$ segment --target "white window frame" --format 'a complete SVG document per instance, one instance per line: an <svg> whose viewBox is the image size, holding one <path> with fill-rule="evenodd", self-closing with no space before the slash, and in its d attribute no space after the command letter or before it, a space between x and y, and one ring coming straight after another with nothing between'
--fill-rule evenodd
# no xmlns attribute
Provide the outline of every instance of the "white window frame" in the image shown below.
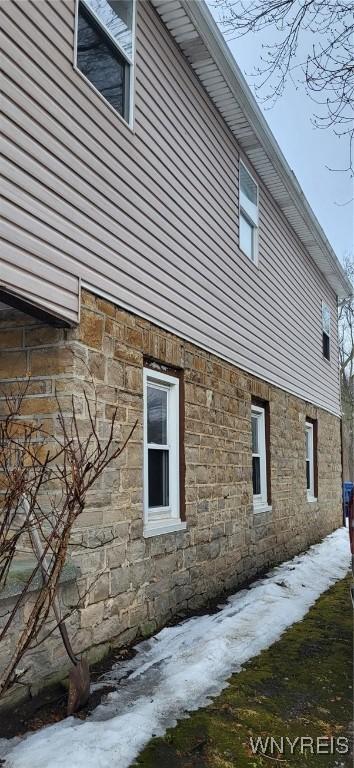
<svg viewBox="0 0 354 768"><path fill-rule="evenodd" d="M254 404L251 405L251 418L255 416L257 420L258 442L258 453L252 453L252 465L253 463L253 457L260 457L260 474L261 494L253 494L253 507L255 512L270 510L271 508L268 503L267 463L266 437L265 432L265 408Z"/></svg>
<svg viewBox="0 0 354 768"><path fill-rule="evenodd" d="M322 301L321 311L322 327L322 355L324 360L327 360L327 362L330 362L331 350L331 310L329 306L326 302ZM329 357L327 358L323 353L323 334L327 335L329 342ZM328 319L328 323L325 322L325 314L327 314Z"/></svg>
<svg viewBox="0 0 354 768"><path fill-rule="evenodd" d="M314 468L315 464L314 447L314 423L307 421L305 423L305 450L306 454L305 457L306 465L309 461L310 469L310 488L307 488L307 470L306 473L306 481L307 501L312 502L317 501L315 494L315 477ZM307 445L309 450L309 454L308 456L307 449Z"/></svg>
<svg viewBox="0 0 354 768"><path fill-rule="evenodd" d="M259 185L245 164L244 164L240 158L239 165L239 246L241 250L253 264L258 265L258 235L259 213ZM241 167L244 169L255 185L257 190L257 205L254 205L241 190ZM252 255L247 254L242 247L240 234L241 222L242 216L252 228Z"/></svg>
<svg viewBox="0 0 354 768"><path fill-rule="evenodd" d="M135 89L135 59L136 37L136 6L137 0L132 0L132 52L131 57L127 54L94 11L86 0L75 0L74 46L73 61L73 68L88 85L114 114L120 120L133 131L134 127ZM104 33L110 40L112 44L116 47L119 53L126 61L130 69L129 82L129 115L128 119L120 114L79 68L77 62L77 47L78 25L78 10L80 1L84 5L88 12L95 20Z"/></svg>
<svg viewBox="0 0 354 768"><path fill-rule="evenodd" d="M186 523L180 520L180 491L179 428L179 379L160 371L147 368L143 370L144 427L144 536L148 537L179 530L186 529ZM149 508L148 463L148 449L169 450L169 505L165 507L159 507ZM167 394L167 445L156 444L147 442L148 431L147 426L148 409L147 402L147 389L149 385L165 390Z"/></svg>

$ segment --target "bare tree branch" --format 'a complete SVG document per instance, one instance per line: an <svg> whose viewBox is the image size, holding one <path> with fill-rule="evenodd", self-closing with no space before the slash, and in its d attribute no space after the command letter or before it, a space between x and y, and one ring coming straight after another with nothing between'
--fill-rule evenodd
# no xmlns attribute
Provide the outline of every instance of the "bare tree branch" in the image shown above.
<svg viewBox="0 0 354 768"><path fill-rule="evenodd" d="M261 64L255 67L253 74L256 92L266 102L272 104L282 95L289 80L300 83L319 108L314 115L313 122L316 127L333 129L338 136L346 136L349 143L349 153L348 166L345 170L353 171L354 109L354 4L353 0L214 0L213 5L219 10L221 25L226 36L230 39L250 34L256 34L268 29L276 32L276 42L262 45ZM306 52L304 56L299 55L300 42Z"/></svg>

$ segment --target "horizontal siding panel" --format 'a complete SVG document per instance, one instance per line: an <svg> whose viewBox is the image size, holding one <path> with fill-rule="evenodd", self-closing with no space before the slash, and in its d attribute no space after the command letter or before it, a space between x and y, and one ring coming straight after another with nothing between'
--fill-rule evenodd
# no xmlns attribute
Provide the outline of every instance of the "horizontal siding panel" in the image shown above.
<svg viewBox="0 0 354 768"><path fill-rule="evenodd" d="M135 250L134 264L140 263L142 270L149 272L158 269L165 273L163 278L166 282L170 276L176 281L176 290L180 292L182 303L186 294L190 293L192 305L198 303L200 287L204 292L208 312L212 317L215 312L215 297L224 307L223 312L235 323L242 323L247 326L252 307L253 286L250 282L250 292L246 293L247 302L243 310L241 295L237 313L234 298L228 296L228 286L226 282L221 283L216 272L213 276L213 283L202 274L185 261L183 273L194 290L194 297L191 288L186 289L185 280L181 281L183 274L179 266L174 264L166 250L165 257L146 251L143 232L140 242L129 230L125 232L112 220L107 221L106 232L101 229L105 222L106 214L102 212L99 229L96 223L99 213L90 203L84 212L91 214L90 218L82 217L76 207L76 222L81 228L76 238L81 244L88 233L100 237L100 244L111 246L113 252L121 251L121 259L125 252L119 247L122 242ZM46 200L46 207L34 207L34 203L28 196L27 203L23 203L23 197L15 190L12 194L13 199L26 206L28 211L35 211L38 218L45 222L49 221L53 224L56 219L55 212L60 213L64 220L59 222L58 227L68 237L71 231L70 220L73 216L73 206L82 203L82 198L74 192L70 196L70 188L61 188L57 180L57 190L60 194L59 203L48 187L48 173L45 168L39 177L45 186L38 185L34 180L34 166L28 163L29 156L25 156L24 162L32 171L31 175L26 176L22 170L4 162L4 175L13 180L23 189L32 194L37 191ZM266 303L264 309L260 308L259 323L269 325L271 337L275 329L274 316ZM110 233L116 229L117 241ZM282 307L278 306L278 314L282 317ZM284 314L283 323L288 323L288 317ZM275 342L279 344L279 339L274 332ZM52 204L52 212L48 212L47 207ZM90 241L86 239L87 249ZM8 189L8 198L12 193ZM90 248L94 253L94 244ZM152 238L151 245L155 244Z"/></svg>
<svg viewBox="0 0 354 768"><path fill-rule="evenodd" d="M11 3L11 13L4 13L5 45L4 110L3 130L7 160L4 164L4 237L16 252L58 271L57 291L71 295L68 279L81 280L120 303L267 380L333 411L338 412L338 376L335 354L330 365L321 358L321 299L325 299L336 313L335 296L264 187L260 183L260 264L257 270L238 249L238 148L231 134L182 55L148 2L139 2L137 58L135 133L131 132L98 97L73 68L73 2L37 2ZM219 87L214 68L207 72L208 81ZM270 169L260 154L254 158L267 173ZM36 265L28 260L30 273ZM243 118L235 111L235 122Z"/></svg>
<svg viewBox="0 0 354 768"><path fill-rule="evenodd" d="M188 185L194 184L194 175L199 179L201 174L206 174L206 188L209 193L210 183L214 181L211 175L212 170L220 180L220 166L214 164L215 162L214 158L223 160L223 155L217 150L220 142L220 129L219 132L218 141L209 142L208 149L210 154L208 158L208 164L200 163L200 167L196 169L196 174L190 173L188 180ZM199 156L195 151L197 139L205 142L201 127L197 135L198 123L193 115L193 111L185 117L181 117L182 110L185 103L181 101L179 105L180 107L179 111L180 119L184 119L183 131L179 138L179 144L175 141L175 148L178 150L182 142L183 146L184 158L186 154L184 150L186 143L188 147L188 135L187 131L191 129L191 122L192 120L194 147L194 160L191 153L190 160L192 163L191 170L194 170L194 163L199 161ZM47 46L48 56L50 55L53 60L52 77L54 84L54 95L56 91L56 84L61 84L63 79L57 68L60 70L65 62L65 56L63 56L63 52L60 48L55 49L53 45ZM174 126L171 117L174 113L175 107L175 103L174 99L169 98L166 117L168 119L167 124L167 131L174 131ZM153 81L146 86L145 91L147 96L150 94L162 89L166 92L166 83L160 83L157 79L157 75L155 75L155 85ZM42 73L43 77L40 83L44 91L52 89L52 82L50 85L46 80L47 71L44 64ZM28 64L24 64L24 68L30 72L32 78L36 80L35 70L38 59L34 51L33 58L34 68L28 68ZM19 37L15 26L8 21L6 27L8 34L11 30L14 42ZM231 190L232 181L230 169L230 161L227 164L224 160L224 168L225 174L229 174L229 189ZM40 47L40 31L34 32L32 24L31 29L31 38L38 41ZM80 88L82 82L78 74L74 73L75 84L73 84L73 88ZM148 50L150 46L150 59L154 48L151 45L152 40L147 40L146 43ZM25 38L22 47L19 39L19 45L29 53L29 46L25 44ZM172 159L176 164L179 174L181 173L181 167L177 164L172 152ZM139 89L139 82L140 70L138 66L137 84ZM58 98L58 104L61 104L62 94ZM155 61L155 73L159 71ZM80 125L80 113L78 113L78 122ZM53 91L51 90L51 97L53 100ZM208 145L204 143L204 151ZM178 118L178 109L176 112L176 118ZM75 101L73 98L73 104L75 109ZM150 139L150 146L154 146ZM230 160L232 156L230 146ZM126 149L128 157L130 153ZM159 157L159 151L155 152ZM201 191L198 186L199 193Z"/></svg>
<svg viewBox="0 0 354 768"><path fill-rule="evenodd" d="M28 141L28 134L27 132L23 134L26 143L22 145L26 153L17 160L19 166L27 169L33 175L35 172L29 161L30 155L30 144ZM53 176L51 184L48 181L49 175L46 169L50 169L52 164L52 159L45 151L41 153L41 159L45 161L44 169L43 173L47 184L56 190L57 188L57 176ZM57 163L53 170L55 170L66 178L70 178L71 173L70 169L74 164L74 160L70 157L70 168L68 168L61 163ZM87 199L91 201L93 189L97 189L99 183L99 179L94 179L92 182L92 189L88 188ZM236 274L234 270L233 272L225 273L225 281L222 287L223 291L229 285L228 281L230 277L234 279ZM7 131L8 136L14 136L14 126L10 123L8 129L5 120L3 126L4 131ZM109 190L106 199L102 199L102 207L105 211L105 215L110 204ZM186 255L182 248L177 252L175 247L172 255L175 254L179 256L186 261ZM115 224L116 210L113 206L111 223L107 225L108 230ZM75 202L71 196L70 198L68 191L61 192L62 197L67 197L71 203ZM202 255L203 261L199 265L199 269L203 271L205 268L205 257L203 252ZM16 155L12 155L11 148L8 148L7 153L16 163ZM74 189L76 189L78 183L80 183L80 180L75 179L71 182ZM63 148L58 144L58 157L62 156ZM34 132L38 140L40 134L37 126ZM48 142L47 134L43 131L43 147L45 138ZM82 197L84 190L84 188L81 181L80 194ZM217 264L213 272L213 280L215 280ZM17 132L16 136L17 140L21 140L21 135ZM44 197L47 193L46 187L42 188ZM188 260L191 260L191 251L189 247ZM153 240L150 239L149 245L153 248ZM265 279L268 279L268 269L265 273ZM135 226L135 235L139 227ZM233 253L233 266L235 263L235 258ZM144 229L143 238L147 237ZM249 284L250 289L252 289L252 281ZM195 238L195 241L198 245L198 238ZM90 215L95 219L95 214ZM32 126L28 126L28 132ZM157 232L161 236L161 230ZM128 224L130 227L130 220L128 220ZM245 276L246 284L247 282L247 276ZM85 171L85 165L82 170Z"/></svg>
<svg viewBox="0 0 354 768"><path fill-rule="evenodd" d="M87 134L80 128L72 124L71 134L68 126L69 137L73 137L74 132L82 136L82 147L81 151L85 156L85 165L87 169L93 164L100 170L104 177L104 183L111 178L112 182L112 188L121 186L122 179L126 184L126 193L123 199L120 192L119 205L125 207L130 199L134 208L128 211L129 216L136 207L136 199L129 195L131 187L133 191L139 190L145 202L150 202L151 206L150 216L158 220L161 238L164 231L161 226L161 216L164 212L164 204L180 214L176 231L180 232L184 225L183 217L189 216L200 229L203 221L205 233L201 228L199 240L205 240L216 239L215 228L210 225L218 222L214 212L215 204L211 209L211 198L205 210L209 212L209 218L201 207L202 199L199 195L199 215L193 210L195 199L188 188L188 184L182 185L178 179L167 170L165 174L168 185L164 187L164 192L158 185L158 178L162 178L156 174L154 169L143 162L139 166L129 163L126 169L127 160L133 153L121 153L121 164L118 176L111 171L112 159L107 156L107 164L103 175L102 164L105 153L101 149L101 159L98 154L101 148L98 143L93 142L93 149L91 153L86 150L84 141ZM11 60L11 74L17 83L32 90L32 98L23 96L22 100L28 109L39 118L38 108L34 101L36 94L36 88L33 80L26 82L15 62ZM4 77L3 82L3 91L11 97L13 93L13 83ZM146 188L142 189L143 180L141 176L139 181L139 168L146 171ZM50 129L47 115L43 114L43 128L45 132ZM178 203L177 207L171 196L171 191ZM36 126L32 125L32 130L35 135ZM60 135L60 125L55 132ZM45 145L48 139L46 132ZM91 142L86 138L86 144ZM74 138L73 145L77 144ZM235 205L234 203L236 217L236 202ZM170 190L169 196L166 190ZM182 208L182 212L177 209ZM188 199L190 203L188 208Z"/></svg>
<svg viewBox="0 0 354 768"><path fill-rule="evenodd" d="M192 230L186 231L190 238L188 255L183 247L183 241L177 228L174 230L166 224L166 228L170 236L165 246L163 231L150 220L144 200L137 198L133 207L125 213L120 209L119 223L117 220L117 208L120 204L120 198L117 199L116 206L112 204L109 192L101 198L93 180L91 188L81 179L77 179L68 167L54 161L50 154L43 147L40 159L45 163L33 163L30 152L35 145L29 140L27 132L21 135L18 131L15 138L22 144L20 151L11 141L7 142L7 154L10 159L30 174L44 182L45 186L39 191L39 195L45 198L50 188L54 191L58 191L58 176L53 173L52 177L49 169L59 168L60 175L64 177L65 181L71 177L71 189L66 186L61 194L77 206L88 209L84 199L90 200L89 206L94 222L99 212L100 218L100 223L107 222L107 229L109 233L112 228L121 231L120 225L125 222L127 231L127 237L136 241L139 234L143 245L162 248L165 253L170 253L170 258L180 257L188 263L193 253L199 256L199 265L201 270L205 269L205 263L204 252L200 250L200 240L194 235ZM10 138L14 132L14 126L3 119L3 129ZM133 216L138 208L142 213L132 232L130 212ZM101 204L102 216L99 210L94 211L94 205ZM228 270L225 275L225 285L227 285L226 279L233 275ZM8 174L11 178L13 170L9 169ZM29 179L30 186L33 179ZM184 230L181 223L180 228ZM174 241L174 237L179 238Z"/></svg>
<svg viewBox="0 0 354 768"><path fill-rule="evenodd" d="M63 279L62 270L58 268L54 269L45 261L37 257L31 257L27 251L15 245L17 239L15 233L11 233L11 242L6 241L7 230L6 225L2 230L5 238L0 240L1 245L0 266L0 288L15 294L21 298L71 323L77 323L79 318L79 280L68 275Z"/></svg>
<svg viewBox="0 0 354 768"><path fill-rule="evenodd" d="M177 113L178 121L184 126L184 142L188 142L189 136L193 128L193 137L199 137L205 146L210 146L214 151L214 155L224 169L226 173L230 173L228 164L225 160L225 152L219 150L220 137L224 129L219 119L215 120L213 113L210 114L210 124L208 134L212 136L212 141L208 140L205 135L203 118L195 108L193 96L189 94L191 81L191 74L186 64L178 79L174 78L168 78L168 74L172 72L175 63L176 47L172 39L168 42L173 52L160 47L159 56L154 55L155 47L159 48L159 37L156 33L156 25L145 18L143 28L146 32L140 31L138 22L139 37L137 43L138 50L137 65L137 77L146 72L146 61L153 63L155 68L162 73L166 72L162 94L169 100L172 113L178 98L180 109ZM68 57L64 55L59 40L55 46L56 38L52 36L47 40L46 53L54 62L53 78L54 82L61 82L60 62L67 62ZM102 113L102 121L106 121L107 116L112 121L112 115L93 94L90 88L85 88L85 94ZM71 68L69 72L64 74L69 77L72 84L72 92L77 88L82 91L82 86L79 75ZM29 36L30 40L36 40L33 28L33 12L31 12L24 30ZM234 150L233 141L230 136L229 142L230 160ZM151 89L156 92L159 81L156 75L155 84ZM21 10L28 13L28 7L26 3ZM34 62L38 61L38 54L34 54ZM71 49L69 57L70 62L73 54ZM147 50L147 57L144 56L143 50ZM92 116L92 110L89 111L89 120ZM36 30L41 34L40 25ZM44 64L43 71L48 71ZM77 95L82 99L82 92ZM168 98L171 91L173 98ZM39 53L42 48L39 44ZM28 53L28 44L25 51ZM137 108L139 111L139 98Z"/></svg>
<svg viewBox="0 0 354 768"><path fill-rule="evenodd" d="M58 1L54 0L54 3L50 3L49 0L29 0L29 14L34 14L35 9L42 17L39 25L43 30L46 35L53 36L53 26L55 30L55 36L59 38L63 41L72 49L72 32L74 21L74 7L72 3L68 3L64 0ZM21 0L16 0L17 4L21 7Z"/></svg>

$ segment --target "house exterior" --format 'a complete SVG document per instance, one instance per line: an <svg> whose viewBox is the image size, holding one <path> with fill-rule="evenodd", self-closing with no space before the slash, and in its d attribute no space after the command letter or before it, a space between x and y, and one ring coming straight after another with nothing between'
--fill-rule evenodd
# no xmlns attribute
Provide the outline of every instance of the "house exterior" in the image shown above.
<svg viewBox="0 0 354 768"><path fill-rule="evenodd" d="M7 390L30 375L25 414L56 433L56 392L69 412L72 393L82 408L82 424L86 417L83 393L93 376L100 408L99 423L103 435L114 406L118 405L120 436L123 440L136 418L139 424L117 466L112 466L89 496L80 526L88 540L104 529L114 531L114 541L99 549L72 549L86 589L90 578L100 574L70 626L76 652L103 653L110 644L121 645L155 630L173 617L196 609L326 535L341 524L340 410L336 302L352 290L334 253L268 127L203 0L38 0L18 4L10 0L0 6L3 35L2 114L2 246L0 254L0 377ZM53 634L31 666L47 679L64 665L60 642Z"/></svg>

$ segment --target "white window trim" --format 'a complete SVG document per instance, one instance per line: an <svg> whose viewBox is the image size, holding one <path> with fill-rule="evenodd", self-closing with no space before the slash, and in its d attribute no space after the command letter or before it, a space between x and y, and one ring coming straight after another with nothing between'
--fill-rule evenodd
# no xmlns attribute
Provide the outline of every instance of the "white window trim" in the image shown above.
<svg viewBox="0 0 354 768"><path fill-rule="evenodd" d="M314 473L314 426L312 422L305 421L305 431L309 436L308 442L309 446L310 477L310 487L307 491L307 498L308 502L313 502L317 501L314 492L314 484L315 480ZM305 459L307 463L308 458L307 453ZM305 441L305 448L306 450L307 441ZM307 472L306 474L306 484L307 482Z"/></svg>
<svg viewBox="0 0 354 768"><path fill-rule="evenodd" d="M134 132L135 100L135 69L136 29L137 21L136 4L138 0L132 0L133 5L132 28L132 55L129 57L91 7L85 0L75 0L74 42L73 55L73 67L76 72L104 103L121 122L132 131ZM128 120L115 109L105 97L84 74L77 65L77 45L78 23L78 12L79 2L82 2L85 7L88 11L95 19L97 23L114 45L130 66L129 91L129 118Z"/></svg>
<svg viewBox="0 0 354 768"><path fill-rule="evenodd" d="M252 453L252 456L259 456L260 460L260 471L261 493L257 495L253 494L253 504L254 512L258 512L271 511L271 507L268 503L267 470L267 457L265 431L265 410L262 406L251 405L251 416L257 416L258 438L258 446L259 450L257 454Z"/></svg>
<svg viewBox="0 0 354 768"><path fill-rule="evenodd" d="M143 374L144 426L144 536L149 537L160 534L185 529L187 524L180 519L180 486L179 477L180 473L179 458L179 379L156 370L144 368ZM161 449L161 445L148 444L147 439L147 386L151 383L168 391L167 420L167 443L169 450L169 506L150 509L148 501L148 445Z"/></svg>
<svg viewBox="0 0 354 768"><path fill-rule="evenodd" d="M243 161L240 158L239 165L239 245L241 252L245 254L251 263L257 266L258 264L258 235L259 213L259 185ZM253 241L252 246L253 254L253 258L248 255L243 249L241 245L240 232L240 221L242 215L252 228L252 237ZM257 190L257 206L253 204L241 190L241 165L250 177L256 186Z"/></svg>

